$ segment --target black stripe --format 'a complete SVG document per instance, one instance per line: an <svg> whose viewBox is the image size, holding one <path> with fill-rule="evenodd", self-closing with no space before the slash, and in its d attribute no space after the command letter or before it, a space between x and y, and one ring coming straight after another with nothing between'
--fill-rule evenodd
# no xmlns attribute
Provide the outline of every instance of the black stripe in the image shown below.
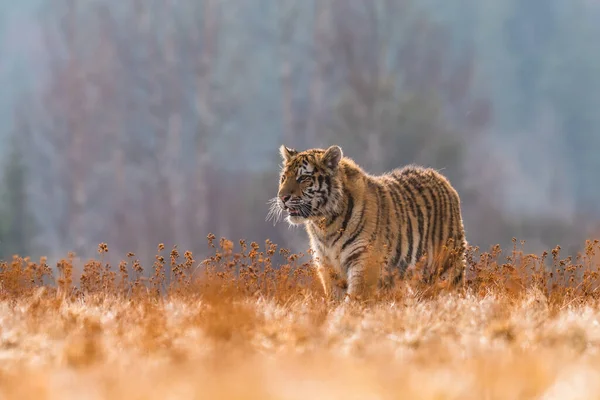
<svg viewBox="0 0 600 400"><path fill-rule="evenodd" d="M406 216L408 223L409 234L408 241L408 246L406 258L407 262L410 264L413 254L415 250L415 246L413 234L413 228L419 228L417 227L413 227L412 217L416 217L417 214L415 208L414 197L409 187L406 186L404 180L398 180L399 191L403 197L406 211Z"/></svg>
<svg viewBox="0 0 600 400"><path fill-rule="evenodd" d="M419 196L423 197L422 192L422 188L419 182L414 177L410 177L412 178L407 182L412 188L411 194L415 202L416 209L418 210L418 219L419 241L417 247L416 257L415 259L417 263L423 254L423 249L425 236L424 215L423 211L421 207L416 200L415 191Z"/></svg>
<svg viewBox="0 0 600 400"><path fill-rule="evenodd" d="M354 257L358 252L358 255L363 254L367 248L367 246L360 246L356 248L346 257L346 260L352 259L352 257Z"/></svg>
<svg viewBox="0 0 600 400"><path fill-rule="evenodd" d="M428 250L428 245L431 237L432 213L432 207L430 202L425 192L427 191L430 193L429 187L425 186L421 186L420 196L423 201L425 205L426 212L426 216L424 218L424 236L421 240L421 256L425 255ZM425 224L427 225L425 230Z"/></svg>
<svg viewBox="0 0 600 400"><path fill-rule="evenodd" d="M408 267L408 262L407 264L406 260L401 260L397 266L397 267L400 272L400 276L403 276Z"/></svg>
<svg viewBox="0 0 600 400"><path fill-rule="evenodd" d="M351 193L346 190L345 193L348 200L347 199L348 202L346 212L344 219L342 223L341 231L340 231L338 236L333 242L331 245L332 246L341 238L345 231L347 227L349 221L352 215L352 213L354 205L354 200L351 194Z"/></svg>
<svg viewBox="0 0 600 400"><path fill-rule="evenodd" d="M319 175L319 192L322 193L324 200L322 206L321 204L321 208L325 208L329 201L329 198L331 194L331 178L328 176L323 177L323 175ZM323 181L324 179L327 186L325 189L325 192L322 191Z"/></svg>
<svg viewBox="0 0 600 400"><path fill-rule="evenodd" d="M344 262L343 267L343 271L347 273L348 270L357 259L363 254L364 254L365 247L361 247L355 251L350 255L348 256Z"/></svg>
<svg viewBox="0 0 600 400"><path fill-rule="evenodd" d="M397 231L396 246L395 250L391 249L390 252L394 254L390 266L395 267L399 261L402 251L402 228L403 222L400 214L402 210L402 206L400 198L393 183L389 183L389 190L392 200L392 205L393 205L397 221ZM398 208L400 207L400 212L399 212Z"/></svg>
<svg viewBox="0 0 600 400"><path fill-rule="evenodd" d="M378 231L380 222L381 208L381 203L379 185L376 184L376 183L369 180L368 183L369 190L373 190L375 192L376 208L377 213L375 225L374 229L371 235L371 241L375 241Z"/></svg>
<svg viewBox="0 0 600 400"><path fill-rule="evenodd" d="M324 193L319 192L319 193L324 196L322 197L323 201L322 205L320 207L323 209L327 204L329 200L329 197L325 195L322 194Z"/></svg>
<svg viewBox="0 0 600 400"><path fill-rule="evenodd" d="M410 212L407 215L409 221L409 228L411 232L409 240L409 249L407 256L409 264L413 257L413 254L416 250L416 259L418 259L419 250L418 250L422 235L422 221L423 217L420 208L418 205L412 188L405 179L398 180L398 183L402 189L402 193L405 197ZM413 228L419 231L420 236L419 243L415 244L412 235ZM413 227L412 224L411 216L415 216L417 219L417 226Z"/></svg>
<svg viewBox="0 0 600 400"><path fill-rule="evenodd" d="M413 230L414 228L411 214L407 212L406 214L408 223L408 245L407 254L405 258L405 259L409 264L412 259L412 255L414 251L414 237ZM413 206L414 205L409 206L412 208ZM410 204L410 201L407 202Z"/></svg>
<svg viewBox="0 0 600 400"><path fill-rule="evenodd" d="M410 191L404 186L402 181L399 177L395 177L395 181L391 184L396 189L398 194L401 198L401 203L404 207L403 206L404 211L403 218L406 218L407 226L407 253L404 259L405 259L407 263L410 263L414 249L413 230L412 216L416 215L415 214L414 204L408 196L410 195Z"/></svg>
<svg viewBox="0 0 600 400"><path fill-rule="evenodd" d="M346 240L342 246L341 250L343 250L357 238L362 232L366 223L366 219L364 217L365 212L366 208L366 200L364 197L363 200L362 205L359 217L359 222L356 227L352 233L350 233L350 237Z"/></svg>
<svg viewBox="0 0 600 400"><path fill-rule="evenodd" d="M448 249L453 252L453 248L457 245L456 238L456 231L454 214L456 211L456 195L452 193L451 188L445 184L441 186L443 191L447 194L448 200L448 211L446 217L449 221L448 233L445 239L445 245L451 237L454 242L453 247ZM453 267L454 265L446 260L445 260L444 264L441 269L440 274L446 273L449 269Z"/></svg>
<svg viewBox="0 0 600 400"><path fill-rule="evenodd" d="M431 260L434 261L435 254L437 247L436 241L437 235L437 231L439 208L439 194L430 187L428 187L429 195L430 193L432 203L431 206L431 211L430 218L431 228L430 233L428 237L431 242L431 250L435 253L431 255Z"/></svg>
<svg viewBox="0 0 600 400"><path fill-rule="evenodd" d="M429 253L429 246L433 252L433 229L435 221L434 204L434 198L431 190L429 186L425 186L422 196L426 206L427 212L427 225L426 240L424 241L425 253ZM427 254L430 259L434 254ZM430 198L426 195L429 194Z"/></svg>
<svg viewBox="0 0 600 400"><path fill-rule="evenodd" d="M360 223L352 234L352 236L346 240L342 246L341 250L343 250L349 245L363 232L366 220L365 218L364 220L362 213L361 214L361 221Z"/></svg>
<svg viewBox="0 0 600 400"><path fill-rule="evenodd" d="M439 183L437 187L438 192L440 197L440 208L438 217L440 225L438 235L438 244L440 251L445 244L444 241L444 225L445 217L447 214L448 198L447 193L443 184Z"/></svg>
<svg viewBox="0 0 600 400"><path fill-rule="evenodd" d="M455 196L450 193L450 191L449 190L450 202L449 219L450 219L449 234L448 232L449 237L453 238L454 240L455 234L455 228L454 224L455 224L454 220L455 204L455 200L456 202Z"/></svg>
<svg viewBox="0 0 600 400"><path fill-rule="evenodd" d="M390 231L391 229L390 225L391 211L389 208L390 199L388 196L389 188L386 187L387 190L383 190L383 186L381 189L382 195L382 211L386 218L386 243L387 247L386 252L388 255L392 251L391 246L391 236Z"/></svg>
<svg viewBox="0 0 600 400"><path fill-rule="evenodd" d="M328 227L332 225L337 219L341 214L337 213L335 215L331 216L328 220L326 224L326 227Z"/></svg>

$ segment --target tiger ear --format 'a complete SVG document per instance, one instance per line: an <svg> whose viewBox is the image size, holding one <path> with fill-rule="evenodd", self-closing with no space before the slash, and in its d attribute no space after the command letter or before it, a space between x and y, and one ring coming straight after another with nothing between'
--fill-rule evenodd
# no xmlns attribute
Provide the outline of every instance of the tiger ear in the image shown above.
<svg viewBox="0 0 600 400"><path fill-rule="evenodd" d="M327 149L322 157L322 161L328 169L335 170L338 166L340 161L343 156L342 148L336 145L332 145Z"/></svg>
<svg viewBox="0 0 600 400"><path fill-rule="evenodd" d="M284 161L288 161L296 155L299 153L295 149L289 148L284 145L281 145L279 149L281 155Z"/></svg>

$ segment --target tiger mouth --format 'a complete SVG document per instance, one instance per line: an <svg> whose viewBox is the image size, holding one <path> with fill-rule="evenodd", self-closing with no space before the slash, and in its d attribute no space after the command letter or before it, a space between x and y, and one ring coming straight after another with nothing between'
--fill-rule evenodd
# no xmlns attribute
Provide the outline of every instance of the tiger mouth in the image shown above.
<svg viewBox="0 0 600 400"><path fill-rule="evenodd" d="M289 206L285 207L286 212L287 212L290 217L296 217L307 218L309 214L309 211L306 206L299 205L295 205L293 206Z"/></svg>
<svg viewBox="0 0 600 400"><path fill-rule="evenodd" d="M301 216L301 212L300 209L292 208L288 208L287 211L289 215L294 217L299 216Z"/></svg>

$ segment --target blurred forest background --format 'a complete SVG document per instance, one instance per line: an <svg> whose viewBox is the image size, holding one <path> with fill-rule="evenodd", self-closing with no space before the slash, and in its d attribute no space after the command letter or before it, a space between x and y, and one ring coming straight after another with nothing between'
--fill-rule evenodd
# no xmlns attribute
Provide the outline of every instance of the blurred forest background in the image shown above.
<svg viewBox="0 0 600 400"><path fill-rule="evenodd" d="M262 243L267 239L297 252L308 249L304 231L266 222L267 200L276 195L280 143L300 149L340 144L346 153L374 174L413 162L438 168L452 180L462 197L467 239L486 250L495 243L510 246L513 236L527 241L526 250L538 253L560 244L565 251L580 251L586 239L600 233L600 51L600 2L591 0L253 0L22 0L0 2L0 177L0 259L16 253L55 260L71 250L84 257L94 256L98 243L107 242L111 256L122 259L129 250L151 262L158 243L194 251L197 259L205 255L207 234Z"/></svg>

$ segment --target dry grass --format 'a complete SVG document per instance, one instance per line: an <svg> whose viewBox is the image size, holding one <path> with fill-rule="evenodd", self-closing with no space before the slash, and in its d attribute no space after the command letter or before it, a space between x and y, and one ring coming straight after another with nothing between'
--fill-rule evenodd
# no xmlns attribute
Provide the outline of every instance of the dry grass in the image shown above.
<svg viewBox="0 0 600 400"><path fill-rule="evenodd" d="M60 262L54 272L43 259L36 263L16 257L0 266L0 399L120 399L528 399L600 399L600 307L597 289L597 242L589 242L584 255L575 260L561 260L558 247L550 255L532 256L513 249L503 256L497 247L483 254L471 248L467 288L451 291L439 286L426 286L406 280L368 304L326 304L310 267L298 256L279 251L269 242L262 251L258 245L241 242L241 250L235 253L233 243L223 239L215 249L215 256L199 264L190 253L180 255L175 248L167 255L162 245L151 270L146 272L131 253L116 269L101 260L108 249L100 244L98 259L88 262L76 280L72 256ZM276 270L270 264L281 253L289 262Z"/></svg>

